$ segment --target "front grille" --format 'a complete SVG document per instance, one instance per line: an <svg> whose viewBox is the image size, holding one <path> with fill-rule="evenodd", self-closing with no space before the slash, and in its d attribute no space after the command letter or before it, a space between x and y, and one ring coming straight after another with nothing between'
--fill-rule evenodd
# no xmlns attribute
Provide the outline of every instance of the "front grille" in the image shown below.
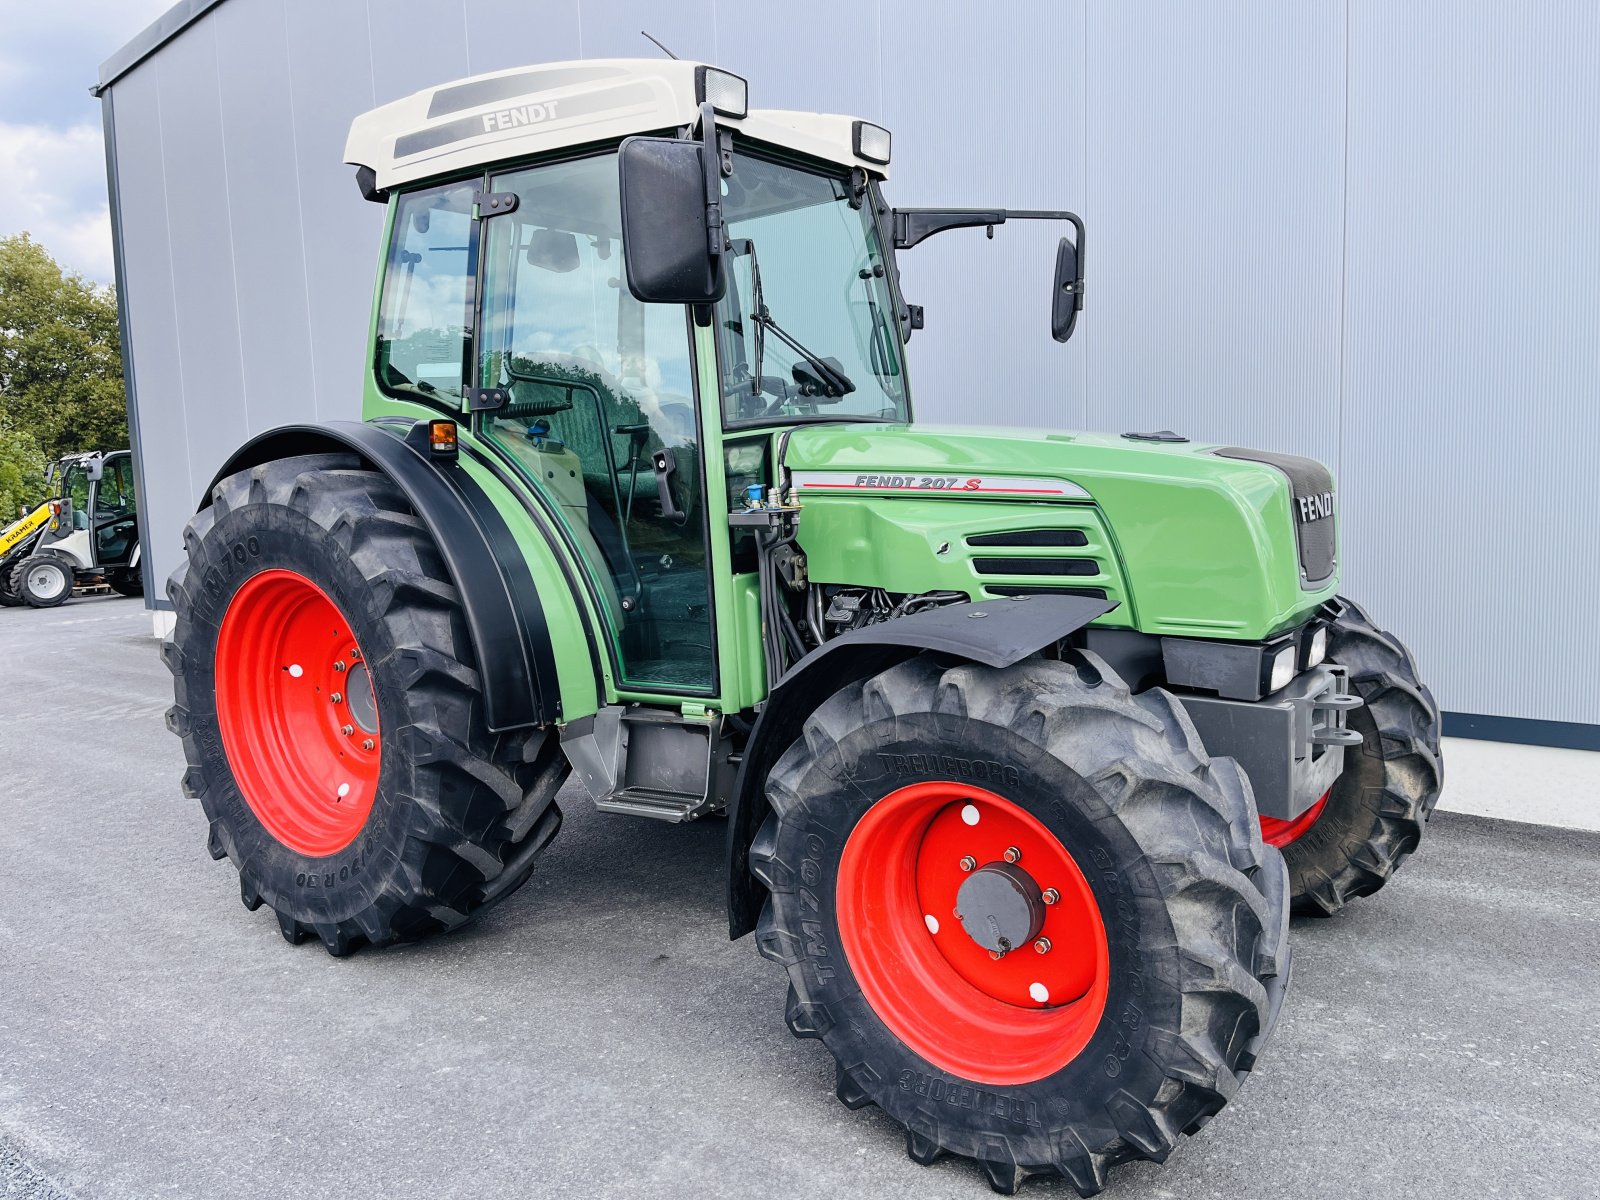
<svg viewBox="0 0 1600 1200"><path fill-rule="evenodd" d="M1302 519L1302 500L1309 501L1334 494L1333 476L1326 466L1315 460L1303 457L1228 446L1214 452L1217 456L1261 463L1276 468L1288 478L1291 489L1291 518L1295 523L1299 561L1304 585L1311 586L1321 584L1331 577L1337 564L1336 513L1308 520Z"/></svg>

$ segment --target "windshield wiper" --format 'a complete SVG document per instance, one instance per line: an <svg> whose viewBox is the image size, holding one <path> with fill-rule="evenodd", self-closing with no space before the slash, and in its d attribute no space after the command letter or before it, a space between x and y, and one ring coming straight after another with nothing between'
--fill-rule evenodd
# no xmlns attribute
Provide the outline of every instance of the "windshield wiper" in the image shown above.
<svg viewBox="0 0 1600 1200"><path fill-rule="evenodd" d="M838 399L854 391L856 387L835 361L823 358L807 348L783 328L771 315L765 303L757 255L753 239L739 239L734 242L734 252L748 254L751 268L751 321L755 327L753 377L756 388L760 387L762 365L764 354L764 330L769 329L786 345L803 359L813 375L831 398Z"/></svg>

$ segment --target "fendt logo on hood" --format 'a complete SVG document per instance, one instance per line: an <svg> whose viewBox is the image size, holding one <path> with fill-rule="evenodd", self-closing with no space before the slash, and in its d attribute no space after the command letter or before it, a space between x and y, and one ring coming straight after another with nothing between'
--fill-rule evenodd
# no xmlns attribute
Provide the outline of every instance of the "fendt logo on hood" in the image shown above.
<svg viewBox="0 0 1600 1200"><path fill-rule="evenodd" d="M1301 523L1309 523L1332 516L1334 511L1332 491L1309 496L1301 496L1296 498L1299 508L1299 518Z"/></svg>

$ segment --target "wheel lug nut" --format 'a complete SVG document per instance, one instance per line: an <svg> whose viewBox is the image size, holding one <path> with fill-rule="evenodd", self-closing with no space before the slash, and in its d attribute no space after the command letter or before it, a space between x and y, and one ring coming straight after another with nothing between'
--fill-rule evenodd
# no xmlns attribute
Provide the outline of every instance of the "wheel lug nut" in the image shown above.
<svg viewBox="0 0 1600 1200"><path fill-rule="evenodd" d="M362 742L362 749L364 750L371 751L375 746L374 739L368 738Z"/></svg>
<svg viewBox="0 0 1600 1200"><path fill-rule="evenodd" d="M1052 947L1049 938L1041 937L1034 942L1034 948L1038 953L1043 954L1048 953Z"/></svg>
<svg viewBox="0 0 1600 1200"><path fill-rule="evenodd" d="M341 660L334 663L334 670L338 673L344 673L347 669L346 663Z"/></svg>
<svg viewBox="0 0 1600 1200"><path fill-rule="evenodd" d="M347 724L341 727L341 733L345 736L352 736L355 728L351 725Z"/></svg>
<svg viewBox="0 0 1600 1200"><path fill-rule="evenodd" d="M343 696L341 692L336 691L331 694L330 699L331 703L338 704L343 701Z"/></svg>
<svg viewBox="0 0 1600 1200"><path fill-rule="evenodd" d="M1013 846L1007 848L1004 854L1005 861L1014 864L1018 862L1022 856L1021 852L1017 847Z"/></svg>
<svg viewBox="0 0 1600 1200"><path fill-rule="evenodd" d="M1042 895L1043 902L1047 905L1052 905L1058 902L1060 898L1058 890L1052 887L1046 890Z"/></svg>
<svg viewBox="0 0 1600 1200"><path fill-rule="evenodd" d="M971 855L967 855L962 857L959 863L960 869L964 872L970 872L974 870L977 865L975 858Z"/></svg>
<svg viewBox="0 0 1600 1200"><path fill-rule="evenodd" d="M1006 951L1002 950L990 950L989 955L991 959L997 961L1005 957Z"/></svg>

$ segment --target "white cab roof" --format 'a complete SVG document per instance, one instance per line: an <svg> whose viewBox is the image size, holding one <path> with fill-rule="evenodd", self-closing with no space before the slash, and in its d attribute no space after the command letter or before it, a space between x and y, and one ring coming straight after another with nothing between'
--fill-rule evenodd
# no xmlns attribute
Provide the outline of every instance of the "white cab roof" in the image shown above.
<svg viewBox="0 0 1600 1200"><path fill-rule="evenodd" d="M568 147L685 126L697 121L696 71L705 65L691 61L644 59L598 59L537 65L481 75L423 90L366 113L354 120L346 145L346 162L373 170L377 188L386 189L423 179L460 173L489 163L524 158ZM754 109L742 118L718 114L718 123L748 138L847 166L859 166L881 179L888 168L858 157L854 152L852 116Z"/></svg>

